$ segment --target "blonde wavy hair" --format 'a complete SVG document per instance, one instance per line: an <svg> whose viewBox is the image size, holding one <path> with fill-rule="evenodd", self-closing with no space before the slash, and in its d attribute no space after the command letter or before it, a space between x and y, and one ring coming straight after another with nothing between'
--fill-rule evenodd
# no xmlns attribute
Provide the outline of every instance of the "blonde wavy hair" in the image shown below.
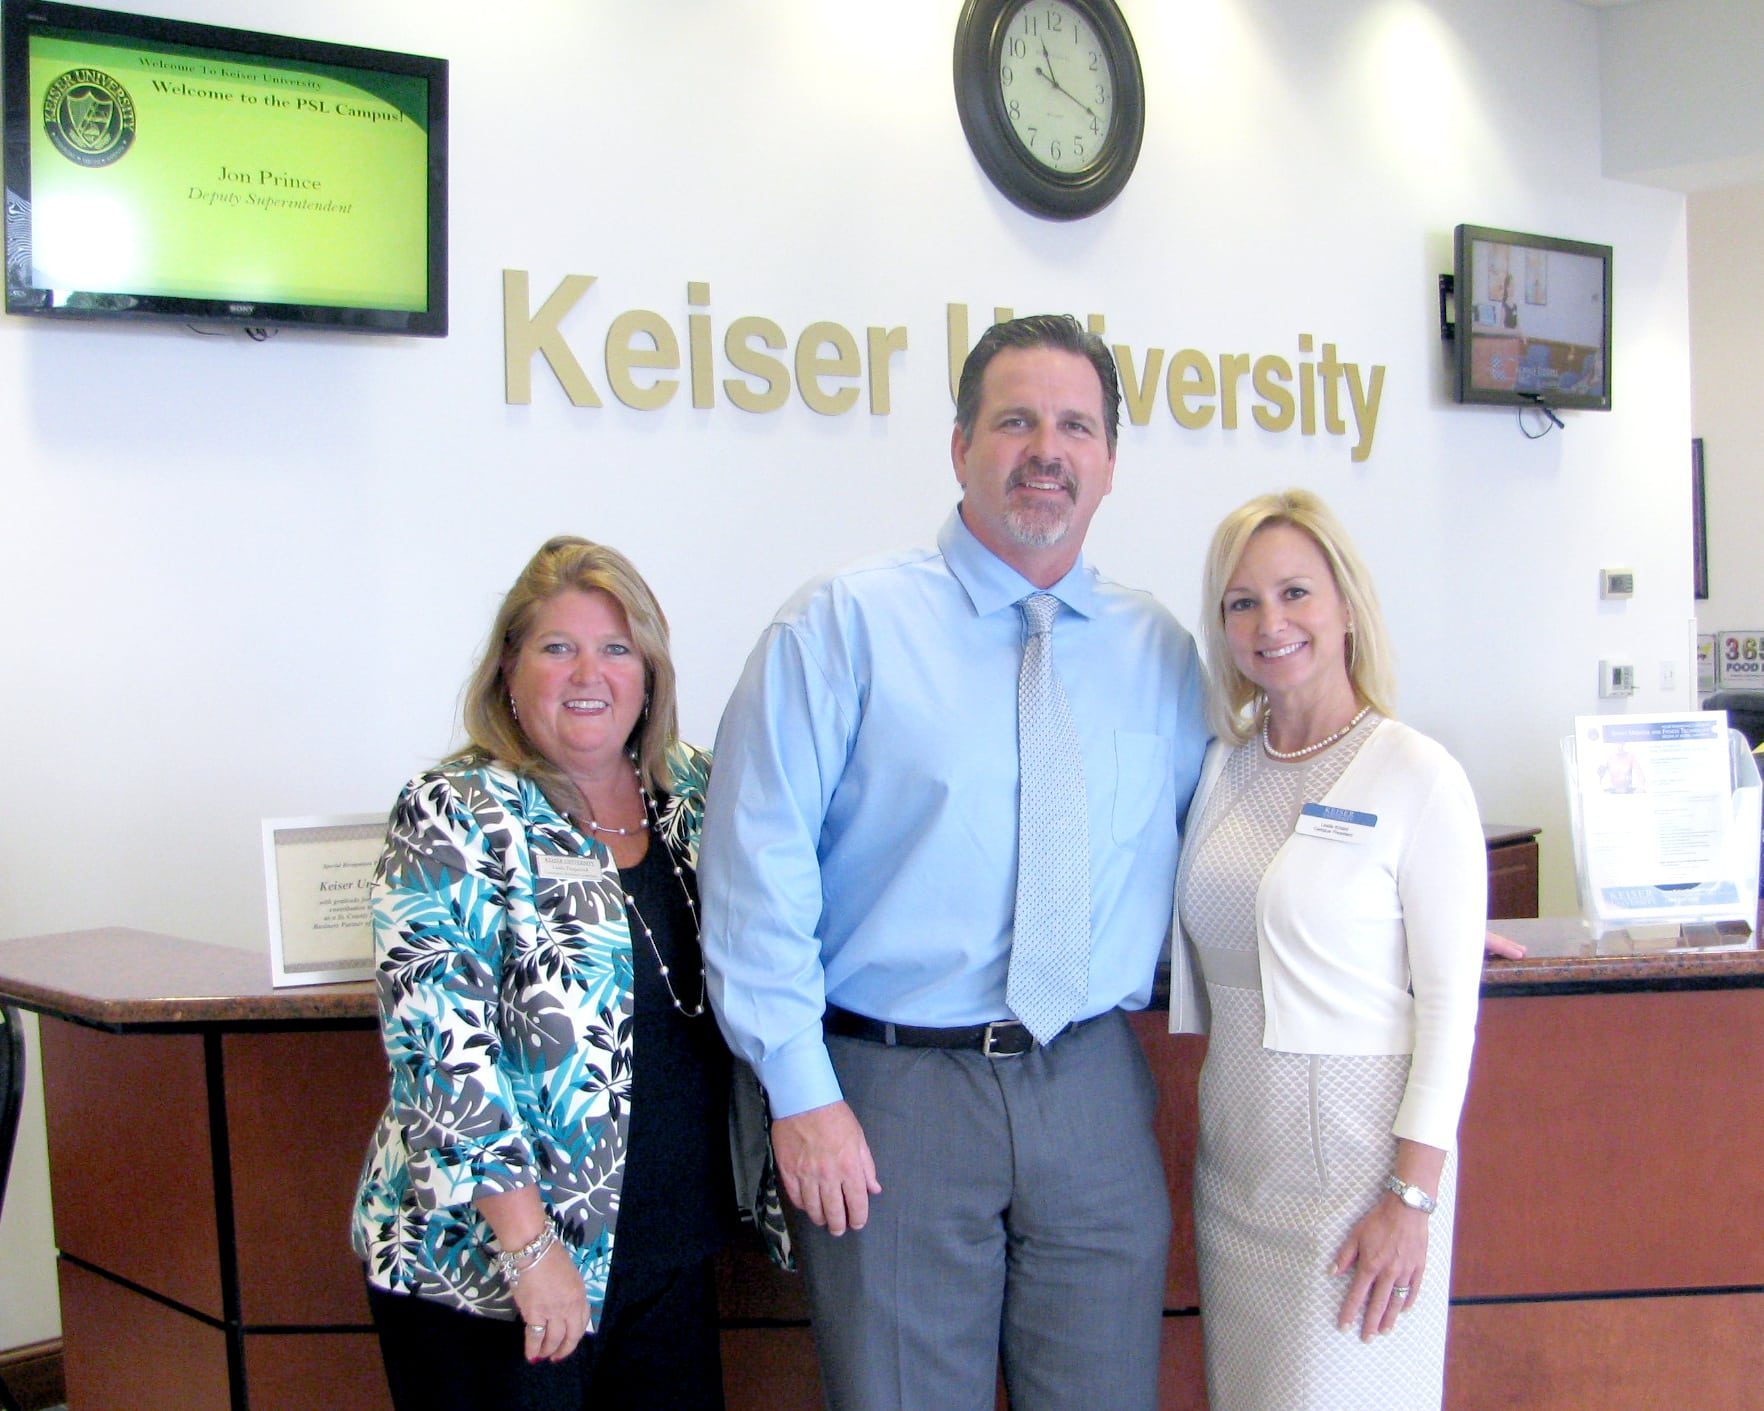
<svg viewBox="0 0 1764 1411"><path fill-rule="evenodd" d="M1263 528L1286 524L1306 534L1323 554L1348 611L1350 625L1348 659L1350 683L1359 702L1389 718L1395 695L1389 639L1369 573L1343 527L1319 496L1298 488L1255 497L1226 516L1215 531L1204 563L1202 591L1205 648L1209 671L1209 719L1216 736L1241 743L1250 737L1266 704L1263 692L1236 668L1226 638L1223 613L1225 592L1252 537Z"/></svg>
<svg viewBox="0 0 1764 1411"><path fill-rule="evenodd" d="M561 810L578 813L585 805L569 775L537 751L513 715L508 676L540 606L565 591L603 591L622 608L645 669L646 704L626 744L645 786L656 796L668 790L667 752L677 741L677 700L667 621L651 589L627 558L613 549L576 536L562 535L547 540L522 570L500 604L480 660L464 687L462 713L468 744L452 759L493 759L533 779Z"/></svg>

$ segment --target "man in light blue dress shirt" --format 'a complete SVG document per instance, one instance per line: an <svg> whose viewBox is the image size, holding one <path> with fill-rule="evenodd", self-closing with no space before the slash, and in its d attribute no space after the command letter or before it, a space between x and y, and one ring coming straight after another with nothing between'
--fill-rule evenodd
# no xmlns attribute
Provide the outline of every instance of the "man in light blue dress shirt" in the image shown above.
<svg viewBox="0 0 1764 1411"><path fill-rule="evenodd" d="M729 1042L756 1067L769 1097L780 1177L803 1217L797 1223L828 1404L838 1408L991 1408L1000 1351L1014 1411L1153 1407L1170 1211L1151 1120L1156 1093L1123 1011L1145 1006L1170 920L1179 831L1207 744L1201 669L1192 639L1153 598L1100 577L1080 556L1089 521L1112 484L1120 392L1107 347L1068 318L1040 317L994 326L963 367L951 453L962 496L932 547L866 563L806 586L783 607L752 653L719 731L699 872L711 994ZM1090 951L1088 993L1072 1024L1045 1045L1034 1043L1006 1005L1018 853L1018 677L1025 635L1020 601L1040 589L1059 599L1051 652L1078 733L1089 816Z"/></svg>

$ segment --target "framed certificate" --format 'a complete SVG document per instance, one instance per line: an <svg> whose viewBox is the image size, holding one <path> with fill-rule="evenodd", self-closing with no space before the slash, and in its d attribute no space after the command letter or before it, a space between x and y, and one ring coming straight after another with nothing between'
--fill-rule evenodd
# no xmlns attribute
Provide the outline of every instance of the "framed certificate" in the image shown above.
<svg viewBox="0 0 1764 1411"><path fill-rule="evenodd" d="M373 949L369 888L384 843L385 819L377 814L266 819L262 826L273 986L282 987L368 979L372 977Z"/></svg>

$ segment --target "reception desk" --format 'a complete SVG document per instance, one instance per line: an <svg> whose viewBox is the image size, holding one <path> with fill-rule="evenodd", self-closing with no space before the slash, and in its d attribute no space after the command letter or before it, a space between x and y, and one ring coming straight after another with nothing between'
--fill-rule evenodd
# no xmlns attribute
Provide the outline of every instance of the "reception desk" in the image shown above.
<svg viewBox="0 0 1764 1411"><path fill-rule="evenodd" d="M384 1104L387 1080L370 984L273 990L267 956L117 928L0 943L0 995L38 1014L68 1405L81 1411L309 1411L316 1404L373 1411L389 1405L357 1262L347 1240L355 1181L368 1135Z"/></svg>
<svg viewBox="0 0 1764 1411"><path fill-rule="evenodd" d="M134 931L104 930L0 943L0 995L39 1013L69 1411L306 1411L315 1404L380 1411L388 1405L347 1227L357 1167L386 1089L369 985L271 990L264 956ZM1657 952L1588 939L1575 921L1505 921L1500 927L1533 947L1523 962L1488 962L1475 1070L1463 1123L1447 1406L1525 1406L1529 1411L1755 1407L1764 1355L1764 957L1756 951ZM800 1287L745 1245L730 1251L721 1270L726 1378L732 1411L791 1411L820 1405ZM1134 1017L1160 1086L1159 1124L1175 1215L1166 1303L1162 1407L1204 1408L1189 1184L1201 1039L1166 1034L1160 1012Z"/></svg>

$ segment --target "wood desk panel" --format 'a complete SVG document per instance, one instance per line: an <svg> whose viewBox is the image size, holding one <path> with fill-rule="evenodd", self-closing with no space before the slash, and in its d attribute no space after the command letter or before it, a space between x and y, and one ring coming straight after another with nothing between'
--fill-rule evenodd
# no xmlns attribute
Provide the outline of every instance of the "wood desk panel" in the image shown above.
<svg viewBox="0 0 1764 1411"><path fill-rule="evenodd" d="M1165 1310L1188 1311L1199 1307L1192 1194L1192 1181L1197 1129L1197 1081L1207 1046L1205 1036L1168 1033L1168 1015L1161 1007L1131 1015L1130 1023L1147 1056L1159 1092L1154 1124L1164 1162L1172 1219L1165 1299Z"/></svg>
<svg viewBox="0 0 1764 1411"><path fill-rule="evenodd" d="M237 1032L222 1036L241 1317L246 1325L368 1325L370 1317L359 1263L347 1242L355 1187L371 1134L387 1100L387 1066L377 1027L341 1031Z"/></svg>
<svg viewBox="0 0 1764 1411"><path fill-rule="evenodd" d="M762 1327L725 1329L720 1340L727 1411L819 1411L823 1405L811 1330L806 1326Z"/></svg>
<svg viewBox="0 0 1764 1411"><path fill-rule="evenodd" d="M1536 1304L1460 1306L1452 1310L1448 1351L1446 1411L1486 1411L1490 1408L1521 1408L1525 1411L1705 1411L1758 1407L1764 1385L1764 1294L1739 1294L1686 1298L1644 1298Z"/></svg>
<svg viewBox="0 0 1764 1411"><path fill-rule="evenodd" d="M1208 1401L1205 1390L1201 1328L1199 1316L1165 1316L1161 1332L1158 1402L1159 1411L1207 1411Z"/></svg>
<svg viewBox="0 0 1764 1411"><path fill-rule="evenodd" d="M1488 848L1488 916L1490 920L1534 917L1538 914L1540 877L1538 844L1533 840Z"/></svg>
<svg viewBox="0 0 1764 1411"><path fill-rule="evenodd" d="M74 1411L230 1411L225 1332L63 1259L58 1267L62 1311L64 1369L69 1407Z"/></svg>
<svg viewBox="0 0 1764 1411"><path fill-rule="evenodd" d="M1483 1002L1471 1088L1463 1120L1454 1296L1479 1297L1764 1285L1764 1247L1758 1213L1764 1202L1764 989L1494 998Z"/></svg>
<svg viewBox="0 0 1764 1411"><path fill-rule="evenodd" d="M203 1039L191 1034L115 1035L44 1016L40 1034L56 1242L60 1251L108 1270L217 1320L223 1309Z"/></svg>
<svg viewBox="0 0 1764 1411"><path fill-rule="evenodd" d="M308 1333L304 1334L248 1334L245 1340L245 1365L250 1394L250 1411L317 1411L334 1407L338 1411L391 1411L391 1402L377 1337L371 1333Z"/></svg>

